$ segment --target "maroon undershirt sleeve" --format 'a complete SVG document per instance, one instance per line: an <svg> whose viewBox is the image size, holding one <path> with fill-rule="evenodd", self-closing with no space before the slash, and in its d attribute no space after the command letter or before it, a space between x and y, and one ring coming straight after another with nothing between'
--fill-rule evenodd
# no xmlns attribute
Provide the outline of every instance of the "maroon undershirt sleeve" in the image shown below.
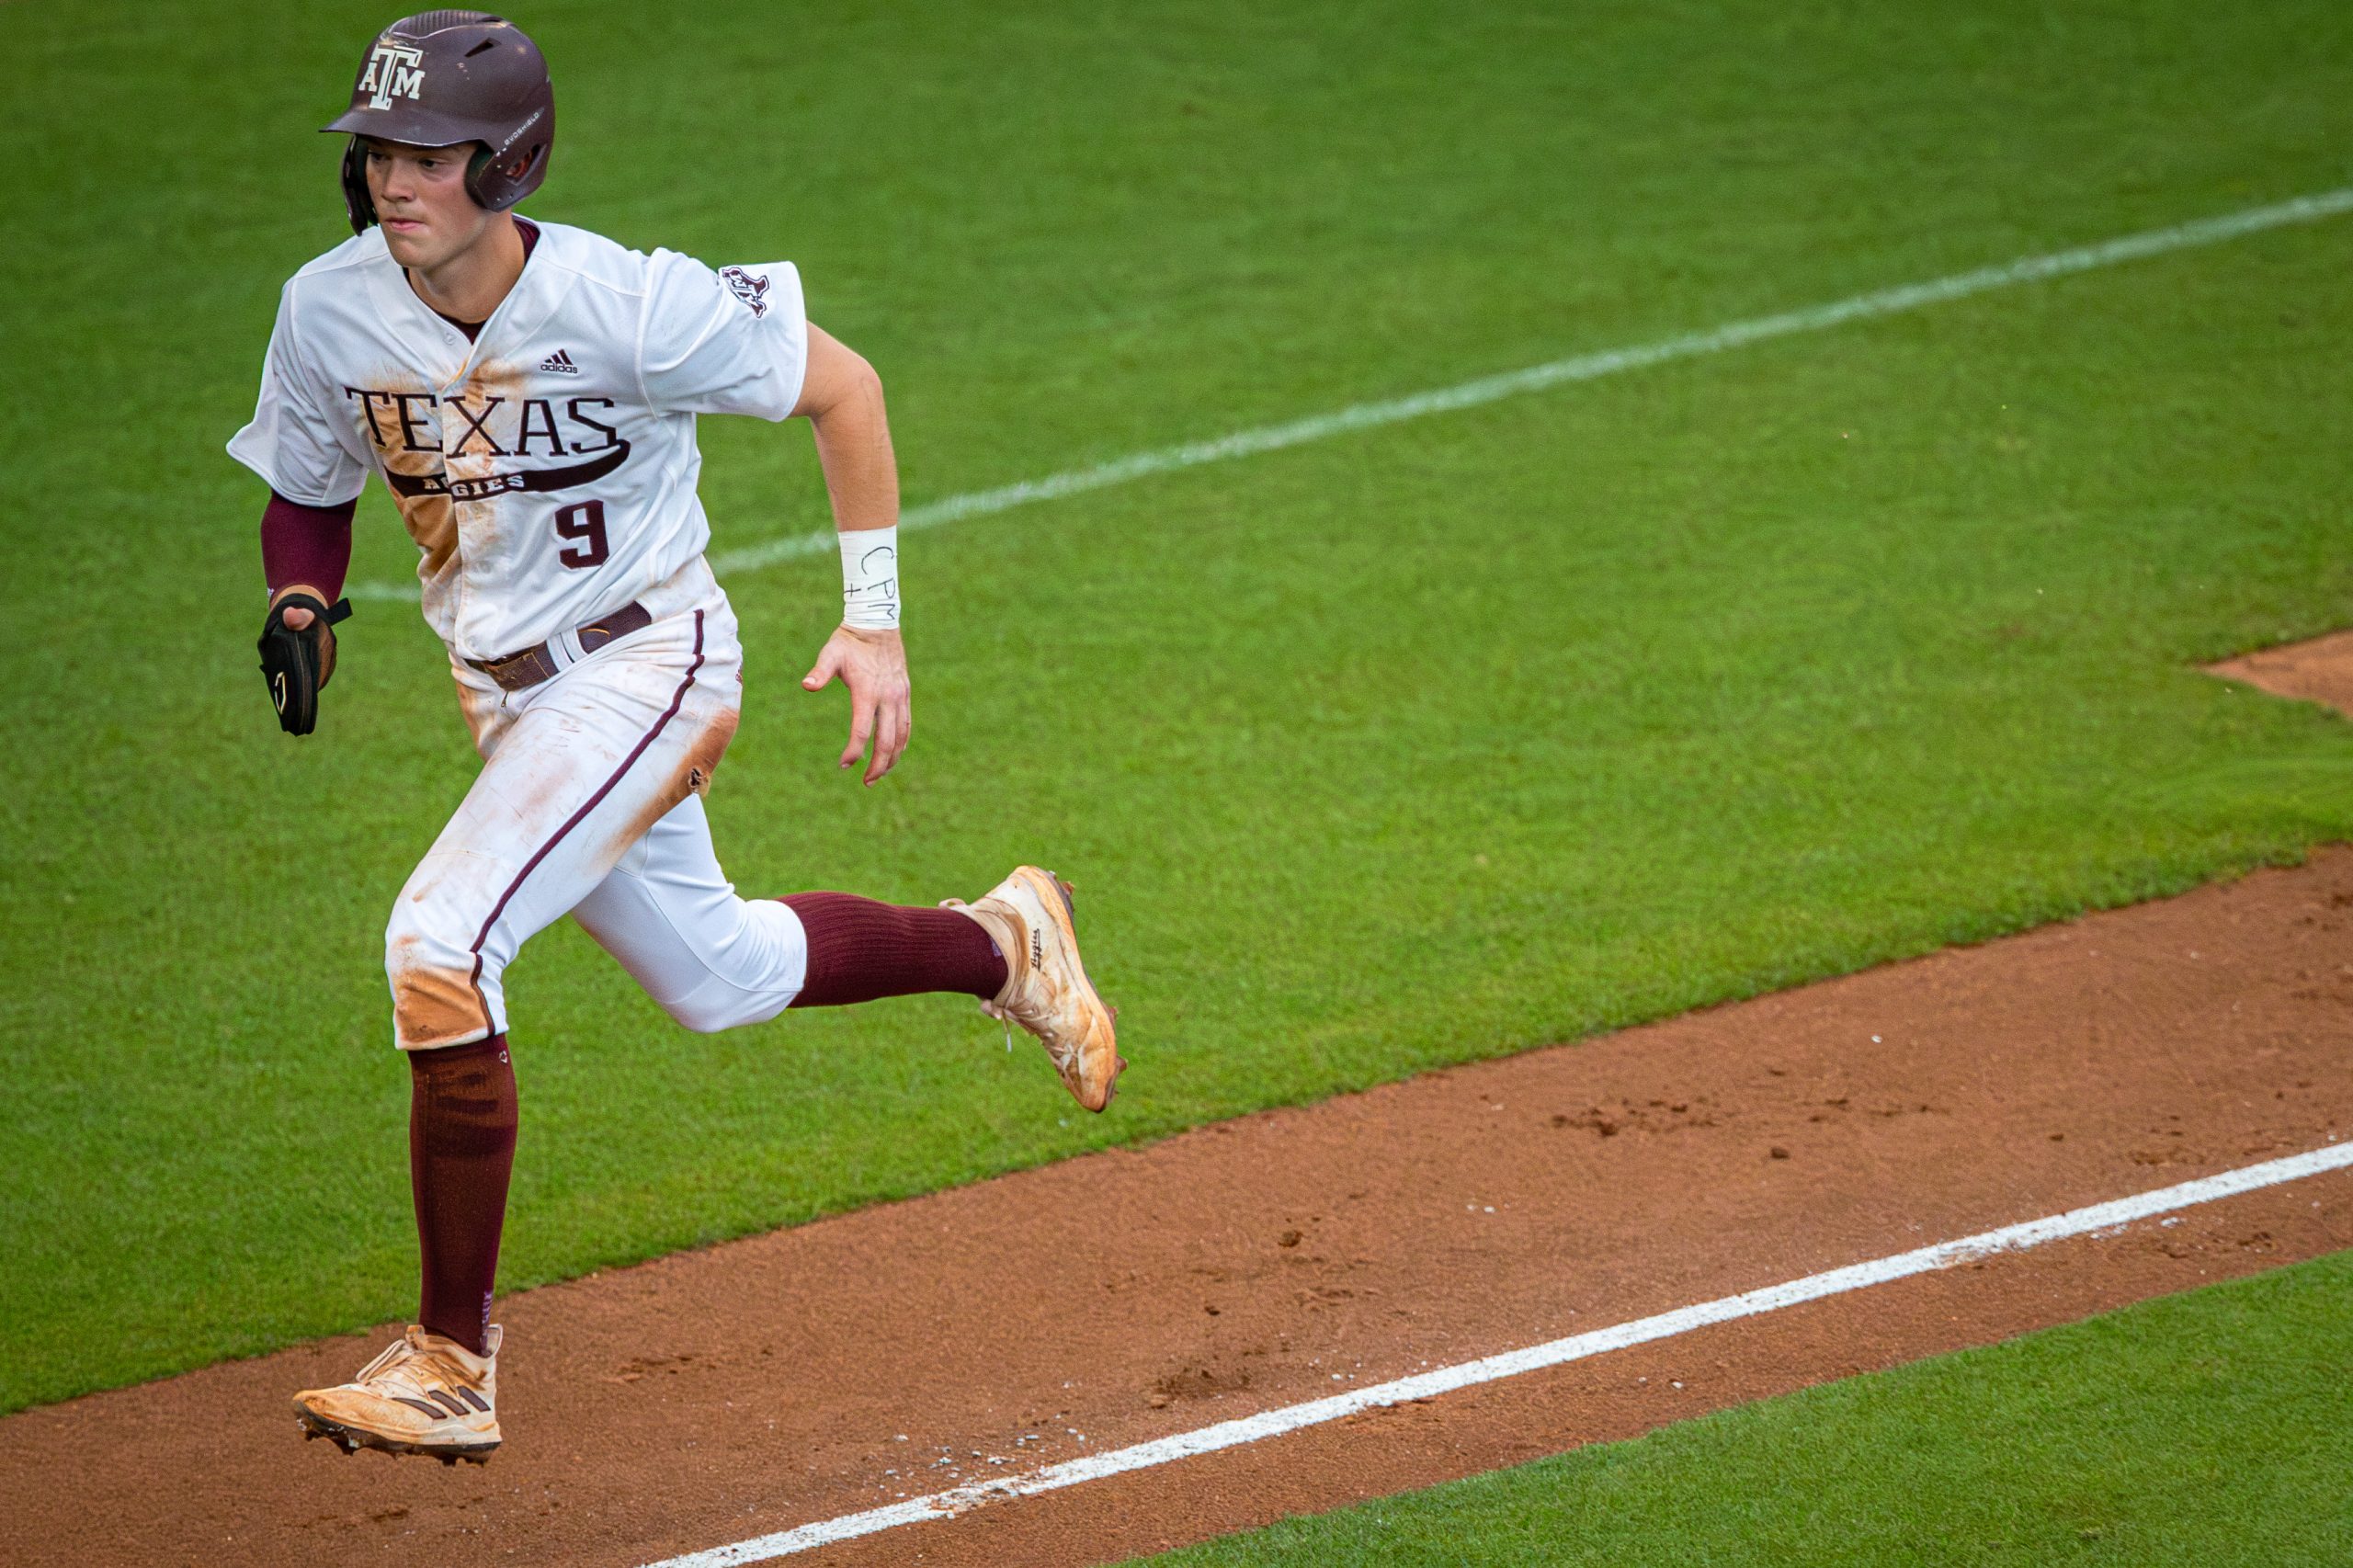
<svg viewBox="0 0 2353 1568"><path fill-rule="evenodd" d="M260 538L266 582L272 594L290 585L306 584L319 591L330 605L341 597L349 564L356 499L335 506L316 507L291 502L273 492L261 520Z"/></svg>

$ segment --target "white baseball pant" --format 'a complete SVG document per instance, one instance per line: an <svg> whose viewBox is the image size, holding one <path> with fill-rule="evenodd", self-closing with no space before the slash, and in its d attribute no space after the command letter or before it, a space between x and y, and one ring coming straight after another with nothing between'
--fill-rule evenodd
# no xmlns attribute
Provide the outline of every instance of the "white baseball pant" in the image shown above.
<svg viewBox="0 0 2353 1568"><path fill-rule="evenodd" d="M568 912L684 1027L704 1032L770 1018L789 1006L803 983L808 948L799 918L782 903L738 899L716 860L700 797L734 733L741 709L741 650L733 609L700 560L643 600L658 619L583 657L574 642L557 640L558 675L511 694L459 660L451 665L484 768L398 897L386 936L397 1045L412 1051L463 1043L507 1029L503 973L524 940Z"/></svg>

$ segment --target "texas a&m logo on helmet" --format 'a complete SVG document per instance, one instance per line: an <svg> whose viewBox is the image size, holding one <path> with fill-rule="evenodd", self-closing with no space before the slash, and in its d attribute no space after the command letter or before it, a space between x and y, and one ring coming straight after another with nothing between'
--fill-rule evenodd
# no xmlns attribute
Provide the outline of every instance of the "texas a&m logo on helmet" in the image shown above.
<svg viewBox="0 0 2353 1568"><path fill-rule="evenodd" d="M422 68L423 51L418 48L396 41L389 34L380 39L373 47L358 90L371 94L368 107L381 110L392 108L395 97L415 100L420 97L424 74Z"/></svg>

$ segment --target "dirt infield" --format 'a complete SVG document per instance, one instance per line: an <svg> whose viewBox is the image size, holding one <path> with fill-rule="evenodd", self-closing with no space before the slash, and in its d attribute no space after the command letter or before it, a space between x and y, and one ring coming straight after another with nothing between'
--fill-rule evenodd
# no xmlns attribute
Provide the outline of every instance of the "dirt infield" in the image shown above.
<svg viewBox="0 0 2353 1568"><path fill-rule="evenodd" d="M0 1538L11 1563L642 1563L1564 1335L2323 1144L2353 1128L2353 850L2327 849L2304 866L1601 1039L1410 1081L535 1291L502 1303L505 1449L483 1471L304 1446L285 1404L290 1390L350 1375L381 1331L26 1413L0 1423ZM2207 1204L2180 1217L1895 1283L1197 1460L907 1528L792 1560L832 1563L1057 1564L1100 1562L1619 1436L1762 1395L2065 1321L2133 1300L2353 1245L2353 1172ZM2293 678L2353 679L2353 641Z"/></svg>
<svg viewBox="0 0 2353 1568"><path fill-rule="evenodd" d="M2211 673L2258 687L2274 695L2322 704L2353 716L2353 629L2307 642L2269 649L2211 666Z"/></svg>

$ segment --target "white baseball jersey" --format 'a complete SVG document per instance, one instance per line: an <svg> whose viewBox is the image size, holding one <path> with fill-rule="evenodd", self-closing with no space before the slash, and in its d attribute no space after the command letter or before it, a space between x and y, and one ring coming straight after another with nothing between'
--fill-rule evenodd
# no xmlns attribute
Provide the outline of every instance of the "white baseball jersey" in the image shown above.
<svg viewBox="0 0 2353 1568"><path fill-rule="evenodd" d="M383 475L419 551L424 616L460 659L498 659L599 618L667 582L706 551L710 529L698 496L697 414L737 412L781 421L797 404L805 371L808 331L797 270L783 262L717 269L665 249L646 256L575 227L544 222L518 281L472 342L417 298L375 228L306 265L284 287L254 417L227 449L290 501L326 506L356 499L370 469Z"/></svg>

